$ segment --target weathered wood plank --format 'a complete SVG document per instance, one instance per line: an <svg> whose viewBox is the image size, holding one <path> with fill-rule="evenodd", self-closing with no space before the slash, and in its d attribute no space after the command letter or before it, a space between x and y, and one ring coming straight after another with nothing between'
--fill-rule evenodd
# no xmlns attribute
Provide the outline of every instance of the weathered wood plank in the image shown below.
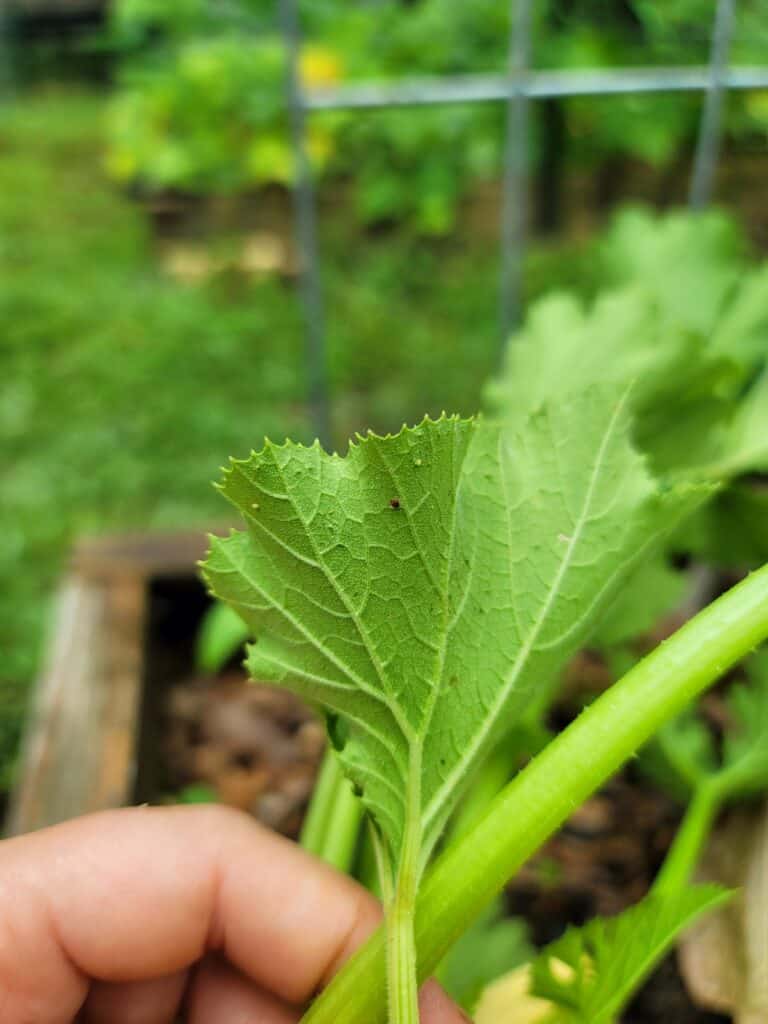
<svg viewBox="0 0 768 1024"><path fill-rule="evenodd" d="M132 534L86 540L78 545L58 597L46 666L37 684L23 744L18 786L12 797L6 831L11 834L22 833L92 811L129 803L134 790L138 741L138 726L144 680L144 633L150 582L160 577L193 573L206 548L206 533L199 532Z"/></svg>
<svg viewBox="0 0 768 1024"><path fill-rule="evenodd" d="M77 574L91 578L103 578L125 573L136 574L154 578L193 571L197 562L203 558L207 549L207 534L200 531L132 533L86 539L78 545L73 555L72 568ZM210 532L225 534L227 528L219 527Z"/></svg>
<svg viewBox="0 0 768 1024"><path fill-rule="evenodd" d="M13 798L7 829L12 834L27 831L71 817L91 808L90 790L97 775L101 743L100 726L106 700L106 651L110 642L107 603L109 583L92 581L73 575L65 581L58 597L47 664L36 690L23 748L19 784Z"/></svg>

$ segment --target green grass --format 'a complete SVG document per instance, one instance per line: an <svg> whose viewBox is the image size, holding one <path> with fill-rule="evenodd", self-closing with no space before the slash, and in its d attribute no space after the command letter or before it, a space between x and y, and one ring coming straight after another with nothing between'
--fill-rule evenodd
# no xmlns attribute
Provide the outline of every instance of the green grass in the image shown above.
<svg viewBox="0 0 768 1024"><path fill-rule="evenodd" d="M3 470L0 563L0 774L8 782L29 683L38 668L51 597L67 550L78 535L115 529L206 525L225 516L226 508L209 484L229 454L244 455L265 436L311 438L305 405L301 317L292 286L273 278L254 283L224 275L201 288L179 285L162 274L144 210L109 184L102 171L102 99L78 92L46 92L20 98L0 112L0 452ZM474 411L498 350L496 240L457 237L436 246L395 233L365 239L345 232L343 207L326 210L322 227L328 326L329 371L334 397L334 425L339 444L355 428L392 429L429 411ZM578 253L540 250L528 262L528 289L534 295L552 283L588 283L588 263Z"/></svg>

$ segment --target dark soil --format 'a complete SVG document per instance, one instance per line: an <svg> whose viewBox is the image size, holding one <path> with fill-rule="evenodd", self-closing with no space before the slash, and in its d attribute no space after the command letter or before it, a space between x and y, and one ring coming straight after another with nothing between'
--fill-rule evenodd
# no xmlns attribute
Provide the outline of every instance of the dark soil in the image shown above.
<svg viewBox="0 0 768 1024"><path fill-rule="evenodd" d="M249 683L241 670L235 666L218 676L202 676L195 671L194 643L198 628L209 601L198 581L191 576L154 582L152 589L146 639L147 659L139 747L139 764L135 800L154 803L182 798L191 785L206 787L217 801L248 811L266 825L296 838L324 747L324 728L300 701L285 691Z"/></svg>
<svg viewBox="0 0 768 1024"><path fill-rule="evenodd" d="M179 788L196 783L210 787L220 802L248 811L263 823L293 838L297 837L325 743L323 727L303 705L287 692L249 683L241 673L231 672L218 678L192 677L171 688L166 708L168 725L163 747L171 785Z"/></svg>

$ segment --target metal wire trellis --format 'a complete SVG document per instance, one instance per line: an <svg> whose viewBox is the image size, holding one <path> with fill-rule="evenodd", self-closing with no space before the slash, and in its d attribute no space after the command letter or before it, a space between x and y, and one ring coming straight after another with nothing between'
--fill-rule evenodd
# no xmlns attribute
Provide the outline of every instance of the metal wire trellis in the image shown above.
<svg viewBox="0 0 768 1024"><path fill-rule="evenodd" d="M330 409L325 352L325 333L323 299L320 276L320 261L317 234L317 213L311 165L307 148L305 121L307 108L302 91L299 70L299 17L296 3L280 2L281 27L287 50L287 89L292 143L296 178L294 207L295 229L300 261L300 284L305 321L308 391L313 427L322 444L326 446L330 443Z"/></svg>
<svg viewBox="0 0 768 1024"><path fill-rule="evenodd" d="M706 94L701 124L694 162L689 199L692 208L699 209L709 201L713 187L721 133L722 111L725 83L734 18L734 0L718 0L712 42L710 66L710 84Z"/></svg>
<svg viewBox="0 0 768 1024"><path fill-rule="evenodd" d="M527 167L527 141L529 133L529 98L523 88L530 61L531 41L531 0L517 0L513 7L510 28L508 76L516 88L509 98L507 110L502 201L499 303L499 322L502 335L517 321L521 302L522 264L525 244L528 182Z"/></svg>
<svg viewBox="0 0 768 1024"><path fill-rule="evenodd" d="M528 187L527 158L529 135L529 104L531 100L577 96L606 96L632 93L703 92L704 100L690 184L689 203L694 210L706 206L712 196L722 133L723 109L727 91L768 88L768 67L729 67L729 51L735 17L735 0L716 0L708 66L609 69L602 70L535 71L530 69L532 0L511 0L508 70L506 74L467 75L399 81L391 83L358 83L305 91L297 74L301 41L298 0L279 0L283 37L288 56L288 94L296 171L295 193L296 235L299 250L309 389L314 431L324 444L330 442L330 403L327 375L320 249L318 245L315 188L306 142L306 117L315 111L403 107L454 103L507 102L506 130L500 240L499 326L502 345L520 317Z"/></svg>

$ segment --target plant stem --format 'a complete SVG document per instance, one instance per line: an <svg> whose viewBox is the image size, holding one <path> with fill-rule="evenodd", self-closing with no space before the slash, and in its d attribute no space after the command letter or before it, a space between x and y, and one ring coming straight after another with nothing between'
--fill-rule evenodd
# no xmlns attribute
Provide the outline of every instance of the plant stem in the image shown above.
<svg viewBox="0 0 768 1024"><path fill-rule="evenodd" d="M402 848L393 899L386 909L387 980L389 1013L388 1024L419 1024L417 962L414 927L422 836L421 821L421 750L413 747L409 762L409 780L406 804L406 817Z"/></svg>
<svg viewBox="0 0 768 1024"><path fill-rule="evenodd" d="M416 898L415 875L405 876L401 874L395 892L394 900L387 910L386 921L387 943L387 967L389 1014L389 1024L419 1024L418 999L417 962L414 929Z"/></svg>
<svg viewBox="0 0 768 1024"><path fill-rule="evenodd" d="M361 801L354 795L351 785L344 775L335 752L330 747L326 750L299 842L302 846L339 870L349 873L354 857L364 811Z"/></svg>
<svg viewBox="0 0 768 1024"><path fill-rule="evenodd" d="M459 841L487 811L489 806L515 773L522 762L540 751L553 737L547 728L535 720L529 720L511 730L480 766L476 776L448 827L444 842L447 846Z"/></svg>
<svg viewBox="0 0 768 1024"><path fill-rule="evenodd" d="M385 906L393 903L393 882L389 860L383 838L376 833L374 823L369 818L366 838L369 842L373 857L376 874L376 881L371 877L366 885L365 877L360 880L368 889L382 900Z"/></svg>
<svg viewBox="0 0 768 1024"><path fill-rule="evenodd" d="M715 819L722 805L725 791L720 784L719 776L715 774L706 778L698 784L687 808L680 827L652 887L654 893L673 894L680 893L690 881Z"/></svg>
<svg viewBox="0 0 768 1024"><path fill-rule="evenodd" d="M330 810L333 805L338 784L342 776L337 757L329 743L325 751L318 776L303 824L299 841L301 846L309 852L319 855L324 843Z"/></svg>
<svg viewBox="0 0 768 1024"><path fill-rule="evenodd" d="M510 751L507 743L503 741L480 766L479 770L448 828L445 844L450 844L461 839L485 813L492 802L514 773L515 758L516 750Z"/></svg>
<svg viewBox="0 0 768 1024"><path fill-rule="evenodd" d="M331 807L326 829L324 842L317 855L341 872L350 873L359 839L361 826L365 811L361 801L354 793L351 783L342 775L336 788L334 802Z"/></svg>
<svg viewBox="0 0 768 1024"><path fill-rule="evenodd" d="M597 788L665 722L768 636L768 565L755 572L692 619L642 661L574 721L504 789L469 835L445 852L424 880L416 908L416 944L419 954L419 977L427 977L450 947L528 857L552 834L584 799ZM380 930L351 960L304 1016L304 1024L384 1024L383 936Z"/></svg>

